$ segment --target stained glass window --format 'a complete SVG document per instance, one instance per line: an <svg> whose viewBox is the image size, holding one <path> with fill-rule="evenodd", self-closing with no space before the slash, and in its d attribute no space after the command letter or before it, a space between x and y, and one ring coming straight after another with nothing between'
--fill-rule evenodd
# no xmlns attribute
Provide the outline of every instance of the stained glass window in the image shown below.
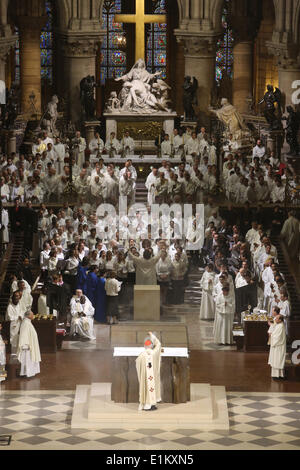
<svg viewBox="0 0 300 470"><path fill-rule="evenodd" d="M52 1L46 1L45 3L47 18L47 22L45 26L42 30L40 38L41 58L41 75L42 79L49 81L52 85L53 79L53 6Z"/></svg>
<svg viewBox="0 0 300 470"><path fill-rule="evenodd" d="M149 72L154 73L158 71L162 73L161 77L166 79L167 65L167 24L146 24L147 36L147 45L146 60L147 68ZM166 14L166 0L157 0L154 4L153 10L152 14Z"/></svg>
<svg viewBox="0 0 300 470"><path fill-rule="evenodd" d="M127 58L126 54L120 44L126 45L126 34L123 28L123 23L116 23L114 18L116 13L121 13L122 7L122 0L116 0L109 11L109 12L103 8L103 28L106 29L107 33L102 43L100 61L100 76L101 82L103 85L108 78L118 78L126 73Z"/></svg>
<svg viewBox="0 0 300 470"><path fill-rule="evenodd" d="M220 85L223 77L227 75L228 77L233 78L233 46L234 42L233 33L230 27L228 22L229 16L229 0L225 0L224 5L222 16L222 23L224 31L224 36L219 40L217 44L216 65L216 71L215 78L218 85Z"/></svg>

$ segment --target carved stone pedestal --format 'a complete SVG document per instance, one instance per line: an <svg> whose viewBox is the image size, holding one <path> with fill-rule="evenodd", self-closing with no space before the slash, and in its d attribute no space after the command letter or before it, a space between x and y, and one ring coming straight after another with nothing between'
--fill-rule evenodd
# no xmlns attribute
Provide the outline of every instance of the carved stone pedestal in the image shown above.
<svg viewBox="0 0 300 470"><path fill-rule="evenodd" d="M261 136L265 144L266 148L273 152L275 152L275 154L280 160L282 148L284 143L284 137L285 135L283 130L274 131L268 130L262 130L261 132Z"/></svg>
<svg viewBox="0 0 300 470"><path fill-rule="evenodd" d="M94 121L88 121L84 122L85 131L85 135L87 146L88 149L91 140L93 140L96 129L100 126L101 122L96 120Z"/></svg>

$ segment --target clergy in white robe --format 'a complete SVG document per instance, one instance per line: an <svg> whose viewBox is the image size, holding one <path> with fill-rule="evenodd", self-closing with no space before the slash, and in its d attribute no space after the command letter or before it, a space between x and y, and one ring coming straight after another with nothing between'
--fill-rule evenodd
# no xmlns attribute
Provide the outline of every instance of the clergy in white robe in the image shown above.
<svg viewBox="0 0 300 470"><path fill-rule="evenodd" d="M102 153L104 149L104 143L102 139L100 138L100 134L98 133L96 133L94 138L91 141L89 145L89 149L91 153L95 155L102 154Z"/></svg>
<svg viewBox="0 0 300 470"><path fill-rule="evenodd" d="M20 376L25 376L29 378L34 376L40 373L40 366L41 358L38 337L37 333L32 323L34 316L33 312L27 311L25 315L20 328L20 332L18 348L18 359L21 364L21 369Z"/></svg>
<svg viewBox="0 0 300 470"><path fill-rule="evenodd" d="M161 153L163 157L170 156L172 153L172 147L171 143L169 139L169 135L167 134L166 133L164 141L161 144Z"/></svg>
<svg viewBox="0 0 300 470"><path fill-rule="evenodd" d="M288 219L284 223L280 236L285 242L289 253L291 257L298 256L299 252L300 242L300 224L299 220L295 216L295 212L290 210Z"/></svg>
<svg viewBox="0 0 300 470"><path fill-rule="evenodd" d="M64 165L64 161L66 157L65 145L62 142L61 144L60 138L58 138L56 139L56 143L54 146L54 151L56 156L55 163L55 167L57 171L58 174L60 175L62 171Z"/></svg>
<svg viewBox="0 0 300 470"><path fill-rule="evenodd" d="M72 317L70 333L71 336L77 334L83 338L91 340L95 340L96 338L94 334L94 316L95 310L92 304L88 298L82 294L82 290L77 290L75 295L71 300L71 305L70 303Z"/></svg>
<svg viewBox="0 0 300 470"><path fill-rule="evenodd" d="M286 332L282 315L278 315L275 319L275 327L271 329L270 344L270 351L268 364L271 366L271 376L275 379L280 378L284 378L284 372L286 356Z"/></svg>
<svg viewBox="0 0 300 470"><path fill-rule="evenodd" d="M147 197L148 205L150 206L155 203L156 185L159 180L158 176L158 172L157 168L153 168L151 173L148 176L145 185L148 191L148 199Z"/></svg>
<svg viewBox="0 0 300 470"><path fill-rule="evenodd" d="M156 405L161 402L160 370L161 360L161 344L157 337L151 332L149 332L149 339L146 340L144 344L145 350L139 356L136 361L136 365L139 384L139 411L145 410L148 411L157 410Z"/></svg>
<svg viewBox="0 0 300 470"><path fill-rule="evenodd" d="M136 285L157 285L156 265L160 258L162 254L159 254L151 259L151 253L149 250L145 250L142 258L135 256L130 252L128 253L128 257L132 260L136 268Z"/></svg>
<svg viewBox="0 0 300 470"><path fill-rule="evenodd" d="M213 332L214 336L214 341L216 344L229 345L233 344L233 332L232 334L235 309L235 302L234 297L229 295L229 287L226 286L222 288L222 293L219 294L216 299L216 313Z"/></svg>
<svg viewBox="0 0 300 470"><path fill-rule="evenodd" d="M121 142L121 145L123 154L123 158L127 158L130 156L134 155L135 145L133 138L131 138L129 133L127 130Z"/></svg>
<svg viewBox="0 0 300 470"><path fill-rule="evenodd" d="M1 333L2 328L2 324L0 322L0 383L5 380L7 375L5 370L6 360L6 343L3 339Z"/></svg>
<svg viewBox="0 0 300 470"><path fill-rule="evenodd" d="M116 133L112 132L109 139L107 140L105 145L105 149L107 152L112 154L112 156L115 156L119 154L121 149L121 147L120 143L118 139L116 139L115 134Z"/></svg>
<svg viewBox="0 0 300 470"><path fill-rule="evenodd" d="M213 265L209 264L204 273L200 283L200 287L202 288L202 297L200 311L200 320L214 320L215 316L215 305L212 293L213 293L213 289L215 277L215 274L213 270Z"/></svg>
<svg viewBox="0 0 300 470"><path fill-rule="evenodd" d="M18 292L15 292L12 297L11 301L7 307L6 316L6 321L10 321L10 340L12 355L16 355L18 344L20 327L24 316L25 312L21 310L21 306L19 302L20 297Z"/></svg>
<svg viewBox="0 0 300 470"><path fill-rule="evenodd" d="M200 144L198 139L197 138L197 134L195 133L193 133L191 139L189 139L185 146L186 152L187 155L198 156L200 153Z"/></svg>
<svg viewBox="0 0 300 470"><path fill-rule="evenodd" d="M76 162L80 169L85 161L85 160L86 140L82 137L80 131L77 131L75 137L72 142L74 147L74 154L76 158Z"/></svg>
<svg viewBox="0 0 300 470"><path fill-rule="evenodd" d="M291 313L291 308L287 293L283 292L281 293L280 294L280 303L279 301L278 306L280 309L280 315L284 318L284 322L286 329L286 333L288 336L289 332L289 320Z"/></svg>
<svg viewBox="0 0 300 470"><path fill-rule="evenodd" d="M184 140L182 135L179 135L178 131L176 128L174 131L173 143L175 155L177 155L181 157L184 155ZM172 142L172 139L171 140Z"/></svg>
<svg viewBox="0 0 300 470"><path fill-rule="evenodd" d="M1 217L1 223L2 235L3 239L2 239L4 244L8 244L9 242L9 229L8 231L9 220L8 211L4 208L2 208Z"/></svg>

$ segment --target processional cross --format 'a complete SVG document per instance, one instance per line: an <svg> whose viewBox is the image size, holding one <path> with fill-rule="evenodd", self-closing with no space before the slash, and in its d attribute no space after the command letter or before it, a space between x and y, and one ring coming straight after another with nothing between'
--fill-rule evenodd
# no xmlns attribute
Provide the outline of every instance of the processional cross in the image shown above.
<svg viewBox="0 0 300 470"><path fill-rule="evenodd" d="M136 14L119 14L115 15L115 21L118 23L131 23L135 24L136 34L136 45L135 60L137 61L140 59L145 59L145 24L151 23L158 24L166 23L167 19L166 15L160 14L155 15L151 15L145 14L145 0L136 0Z"/></svg>

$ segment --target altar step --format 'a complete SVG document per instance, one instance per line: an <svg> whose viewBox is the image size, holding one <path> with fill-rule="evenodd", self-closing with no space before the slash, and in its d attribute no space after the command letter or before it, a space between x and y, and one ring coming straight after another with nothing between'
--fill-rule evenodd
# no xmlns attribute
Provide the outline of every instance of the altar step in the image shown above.
<svg viewBox="0 0 300 470"><path fill-rule="evenodd" d="M136 195L135 199L136 203L140 203L147 204L147 201L148 191L143 181L139 181L137 182L136 191Z"/></svg>
<svg viewBox="0 0 300 470"><path fill-rule="evenodd" d="M138 411L138 404L118 404L111 401L111 383L95 383L90 385L77 385L72 418L71 429L91 429L95 430L108 429L124 429L132 431L139 429L158 429L168 431L172 429L196 429L200 431L222 430L229 431L228 407L225 387L206 384L191 384L191 402L184 404L168 404L162 403L158 405L158 411L152 412Z"/></svg>

